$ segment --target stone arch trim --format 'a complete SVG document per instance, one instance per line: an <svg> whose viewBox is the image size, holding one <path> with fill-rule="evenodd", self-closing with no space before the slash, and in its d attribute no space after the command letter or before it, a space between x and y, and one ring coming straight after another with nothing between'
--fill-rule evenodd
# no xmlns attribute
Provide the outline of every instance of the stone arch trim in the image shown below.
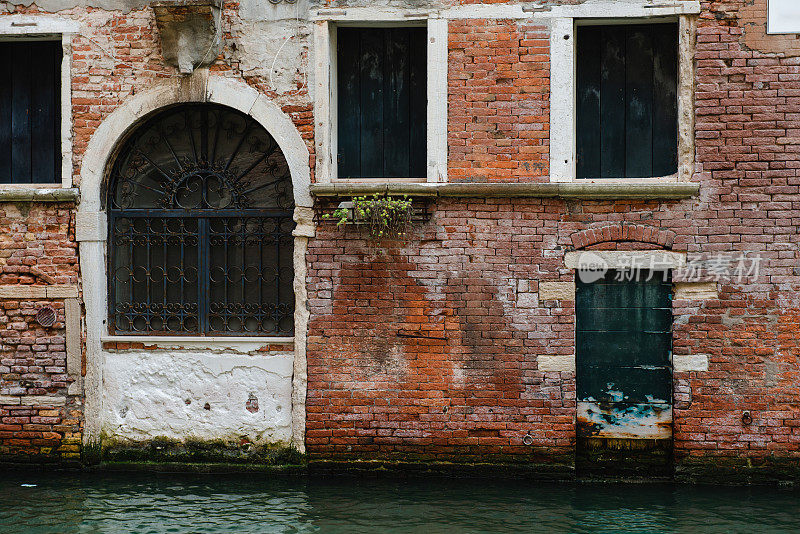
<svg viewBox="0 0 800 534"><path fill-rule="evenodd" d="M296 207L313 207L310 191L310 156L308 148L291 119L281 108L267 97L241 81L208 75L207 71L200 71L190 78L164 82L149 90L133 96L106 117L90 139L81 162L80 184L81 198L80 211L102 211L102 191L108 165L112 160L119 142L149 114L170 105L197 102L215 103L236 109L252 117L274 137L285 157L291 173Z"/></svg>
<svg viewBox="0 0 800 534"><path fill-rule="evenodd" d="M646 225L623 222L621 223L609 224L576 232L571 235L572 245L578 250L602 243L611 242L635 242L652 244L667 249L672 249L676 236L675 231L662 229Z"/></svg>
<svg viewBox="0 0 800 534"><path fill-rule="evenodd" d="M103 407L103 360L102 337L107 328L106 321L108 314L106 258L107 220L104 211L104 185L109 167L122 140L151 113L175 104L208 102L228 106L252 117L271 134L284 154L291 174L295 204L294 290L295 298L294 370L292 378L292 445L305 452L306 342L308 319L305 256L309 239L314 237L313 202L310 193L310 154L306 144L289 116L266 96L239 80L209 75L208 69L201 69L186 77L165 79L148 90L131 97L103 120L90 139L80 164L80 188L81 198L76 219L76 238L80 246L80 262L85 308L85 352L86 370L83 392L85 396L83 442L88 451L96 450L100 443Z"/></svg>

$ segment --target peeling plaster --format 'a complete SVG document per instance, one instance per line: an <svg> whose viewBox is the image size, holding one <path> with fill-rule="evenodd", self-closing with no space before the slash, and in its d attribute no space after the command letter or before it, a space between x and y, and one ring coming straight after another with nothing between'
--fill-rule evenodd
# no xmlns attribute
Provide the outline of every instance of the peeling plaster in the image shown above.
<svg viewBox="0 0 800 534"><path fill-rule="evenodd" d="M57 12L79 8L89 8L126 13L147 7L151 4L153 0L6 0L6 4L18 6L24 6L28 7L35 4L41 11ZM241 0L239 10L243 18L254 20L278 20L292 18L297 16L306 17L309 9L320 4L322 0L298 0L293 4L285 3L273 4L268 0Z"/></svg>
<svg viewBox="0 0 800 534"><path fill-rule="evenodd" d="M240 2L239 14L243 20L252 21L280 21L290 19L308 19L309 10L319 6L323 3L322 0L297 0L293 3L283 2L277 4L267 0L244 0Z"/></svg>
<svg viewBox="0 0 800 534"><path fill-rule="evenodd" d="M113 439L145 440L161 437L182 440L190 438L208 440L230 437L246 437L255 443L289 444L291 437L291 380L293 361L293 353L281 353L264 356L248 356L233 352L165 351L147 351L104 352L104 399L102 417L103 436ZM258 409L254 411L252 397L256 397Z"/></svg>
<svg viewBox="0 0 800 534"><path fill-rule="evenodd" d="M298 20L283 20L270 22L242 23L238 29L236 50L232 54L232 58L238 61L243 75L261 77L266 81L269 89L279 94L296 91L301 87L308 87L310 26L306 23Z"/></svg>

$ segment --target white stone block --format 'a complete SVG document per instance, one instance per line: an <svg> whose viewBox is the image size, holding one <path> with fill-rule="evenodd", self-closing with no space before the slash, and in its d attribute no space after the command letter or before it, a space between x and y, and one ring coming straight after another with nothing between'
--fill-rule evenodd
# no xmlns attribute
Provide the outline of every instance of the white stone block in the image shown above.
<svg viewBox="0 0 800 534"><path fill-rule="evenodd" d="M709 356L705 354L697 354L693 355L673 355L673 370L676 372L704 371L708 371L709 363Z"/></svg>
<svg viewBox="0 0 800 534"><path fill-rule="evenodd" d="M575 372L575 359L574 355L539 355L537 359L538 370L544 372Z"/></svg>

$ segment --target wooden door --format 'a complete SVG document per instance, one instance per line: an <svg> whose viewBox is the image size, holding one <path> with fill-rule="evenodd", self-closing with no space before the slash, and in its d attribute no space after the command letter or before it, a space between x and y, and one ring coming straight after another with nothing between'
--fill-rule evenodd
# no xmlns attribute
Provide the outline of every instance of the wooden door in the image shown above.
<svg viewBox="0 0 800 534"><path fill-rule="evenodd" d="M579 455L591 465L593 459L612 459L626 467L625 460L644 463L641 467L652 468L654 463L660 468L667 468L672 437L672 286L668 271L612 271L597 281L584 283L579 275L576 287L576 346L577 428ZM648 451L644 460L632 451ZM613 450L622 451L621 456L613 454Z"/></svg>

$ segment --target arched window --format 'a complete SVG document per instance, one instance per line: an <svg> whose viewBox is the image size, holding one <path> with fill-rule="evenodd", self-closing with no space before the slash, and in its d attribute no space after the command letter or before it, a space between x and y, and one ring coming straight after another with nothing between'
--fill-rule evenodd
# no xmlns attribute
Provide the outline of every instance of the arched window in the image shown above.
<svg viewBox="0 0 800 534"><path fill-rule="evenodd" d="M164 335L260 335L289 336L293 334L293 197L290 174L284 157L273 137L253 119L233 109L213 104L193 104L174 107L159 113L140 125L121 147L109 180L109 265L110 331L117 334Z"/></svg>

